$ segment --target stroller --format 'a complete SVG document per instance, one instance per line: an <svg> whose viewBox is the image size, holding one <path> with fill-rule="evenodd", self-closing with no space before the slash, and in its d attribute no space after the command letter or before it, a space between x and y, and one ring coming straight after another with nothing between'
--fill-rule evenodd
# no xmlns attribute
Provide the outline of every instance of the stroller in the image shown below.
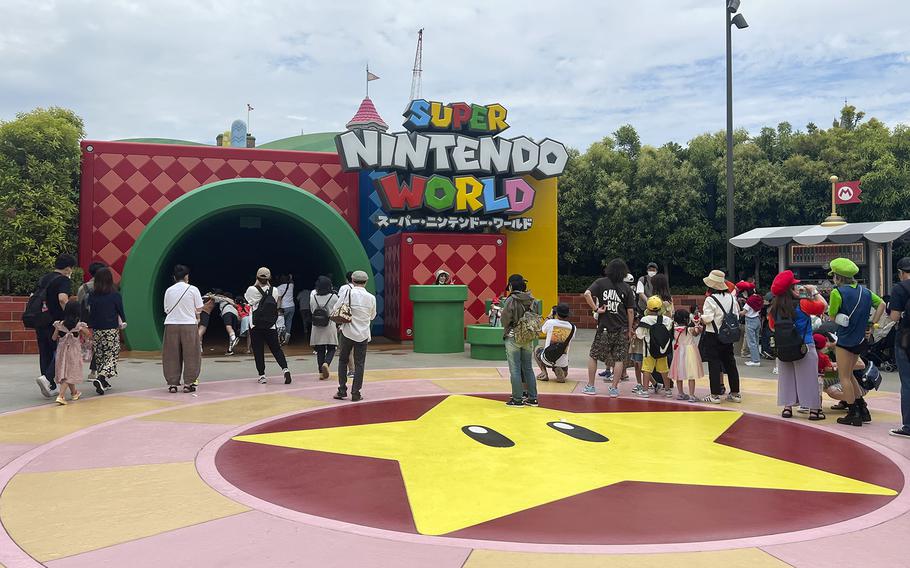
<svg viewBox="0 0 910 568"><path fill-rule="evenodd" d="M866 359L874 363L881 371L892 372L896 370L896 364L894 348L897 324L884 316L879 323L879 327L873 330L869 349L865 356Z"/></svg>

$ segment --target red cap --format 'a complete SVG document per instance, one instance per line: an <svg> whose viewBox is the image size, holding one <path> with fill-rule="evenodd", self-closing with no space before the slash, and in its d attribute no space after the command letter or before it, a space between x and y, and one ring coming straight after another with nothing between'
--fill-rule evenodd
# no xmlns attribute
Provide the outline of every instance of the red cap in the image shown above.
<svg viewBox="0 0 910 568"><path fill-rule="evenodd" d="M800 283L800 280L796 279L792 271L789 269L778 274L774 279L771 286L771 293L776 296L781 296L787 293L788 290L794 285Z"/></svg>
<svg viewBox="0 0 910 568"><path fill-rule="evenodd" d="M756 287L754 283L749 282L742 280L737 282L735 286L737 290L743 291L748 290L750 291L755 290Z"/></svg>
<svg viewBox="0 0 910 568"><path fill-rule="evenodd" d="M827 344L827 339L824 335L817 333L813 334L813 338L817 351L825 348Z"/></svg>

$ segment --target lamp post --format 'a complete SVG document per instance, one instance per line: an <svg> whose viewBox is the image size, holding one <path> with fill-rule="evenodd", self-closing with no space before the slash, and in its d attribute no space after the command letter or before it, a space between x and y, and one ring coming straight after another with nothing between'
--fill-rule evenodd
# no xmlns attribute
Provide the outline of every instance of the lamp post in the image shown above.
<svg viewBox="0 0 910 568"><path fill-rule="evenodd" d="M732 67L732 26L734 25L740 30L749 26L742 14L736 14L740 4L740 0L726 0L726 103L727 113L726 136L726 186L727 252L726 267L728 278L735 279L734 249L730 241L734 236L734 213L733 154Z"/></svg>

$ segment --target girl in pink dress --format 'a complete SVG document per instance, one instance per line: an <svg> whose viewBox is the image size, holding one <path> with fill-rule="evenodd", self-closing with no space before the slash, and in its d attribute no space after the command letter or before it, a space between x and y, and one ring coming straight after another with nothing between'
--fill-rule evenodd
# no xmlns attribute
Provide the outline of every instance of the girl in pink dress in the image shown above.
<svg viewBox="0 0 910 568"><path fill-rule="evenodd" d="M693 403L699 401L695 396L696 380L704 377L703 366L698 347L700 328L690 323L690 315L688 311L680 309L674 312L674 352L669 374L670 379L675 380L679 399L686 400ZM683 391L683 380L688 380L688 397Z"/></svg>
<svg viewBox="0 0 910 568"><path fill-rule="evenodd" d="M59 394L55 401L60 405L66 405L65 394L68 389L71 394L71 401L79 400L81 393L76 389L77 384L83 382L83 361L82 346L80 336L86 328L86 324L80 321L81 306L77 300L70 300L64 308L64 320L53 323L54 331L52 339L58 342L55 365L57 382L60 386Z"/></svg>

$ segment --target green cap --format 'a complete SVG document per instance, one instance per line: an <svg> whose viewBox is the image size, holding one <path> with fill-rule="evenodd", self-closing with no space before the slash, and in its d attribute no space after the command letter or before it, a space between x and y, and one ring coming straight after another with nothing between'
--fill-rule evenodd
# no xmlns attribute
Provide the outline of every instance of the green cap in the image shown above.
<svg viewBox="0 0 910 568"><path fill-rule="evenodd" d="M852 278L859 272L859 268L852 260L845 258L838 258L830 261L830 270L829 275L837 275Z"/></svg>

